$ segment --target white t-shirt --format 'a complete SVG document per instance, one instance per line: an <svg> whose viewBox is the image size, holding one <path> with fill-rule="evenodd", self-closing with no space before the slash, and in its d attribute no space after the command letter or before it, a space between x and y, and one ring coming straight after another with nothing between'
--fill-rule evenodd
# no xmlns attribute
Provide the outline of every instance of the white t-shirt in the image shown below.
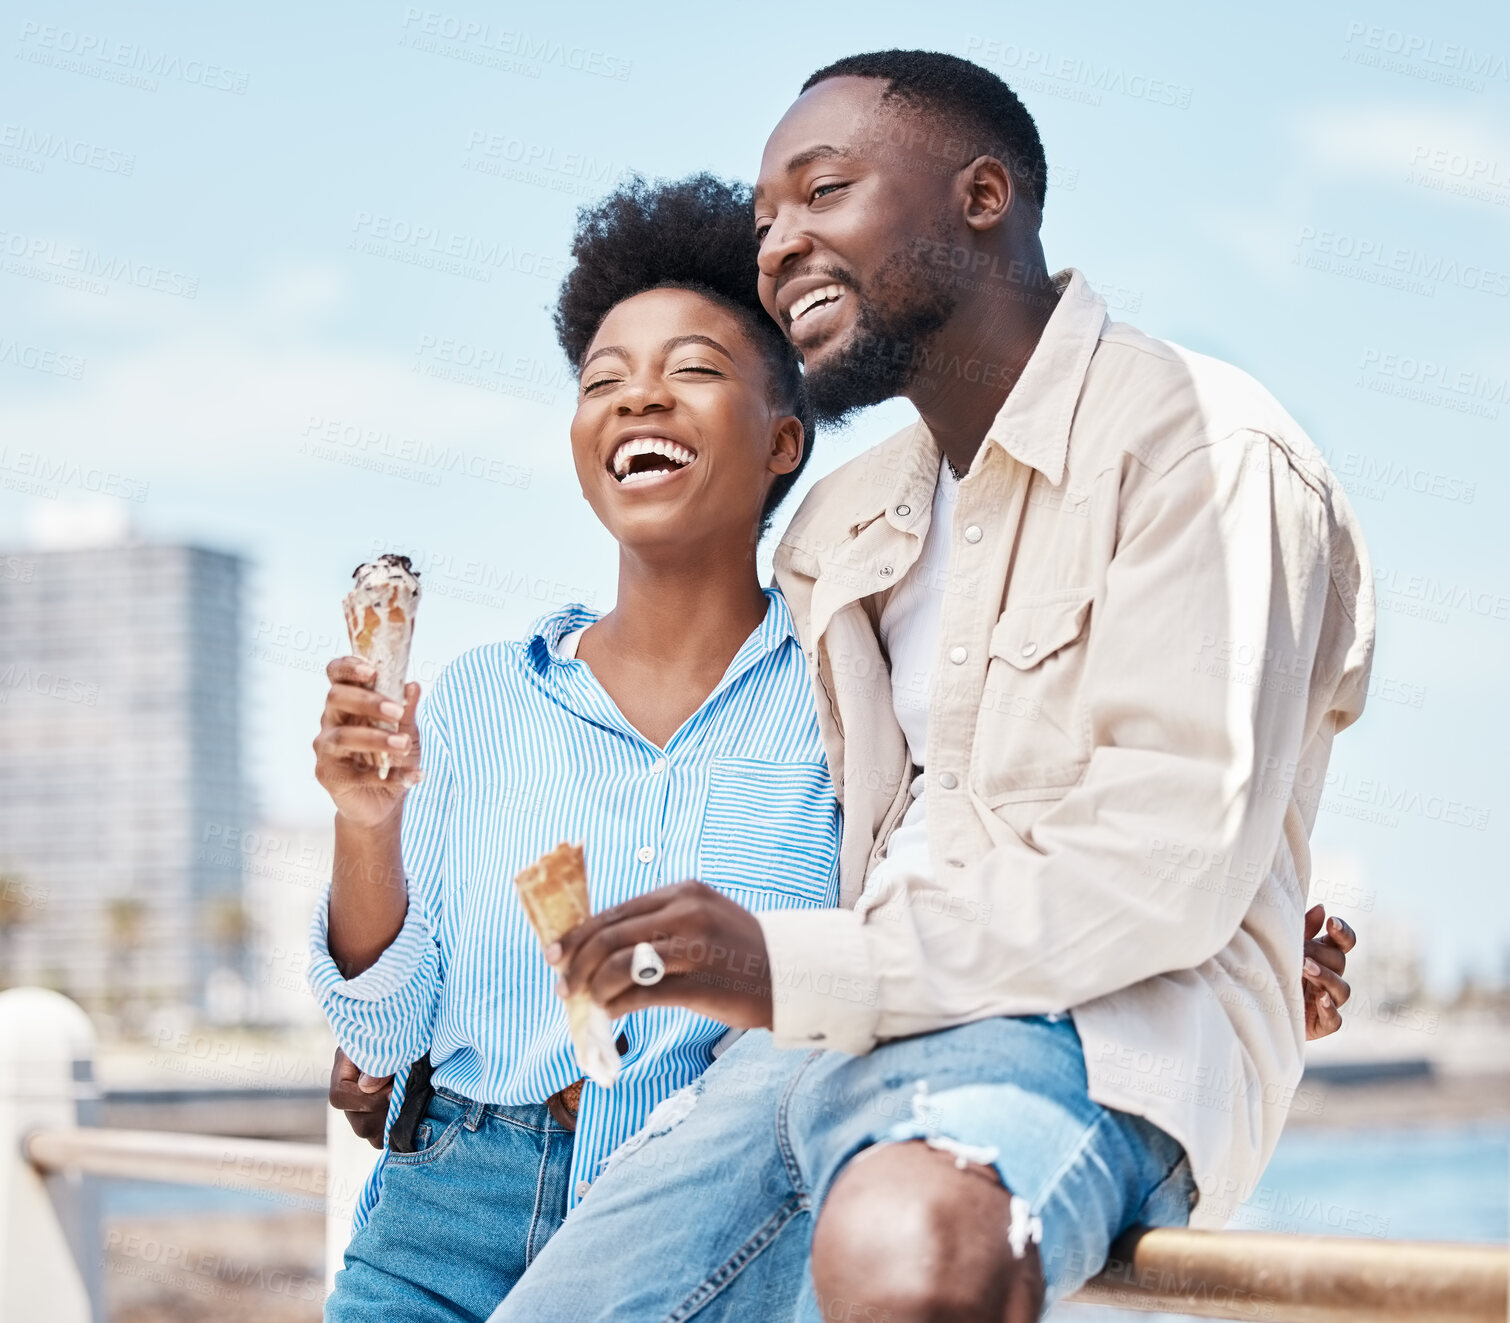
<svg viewBox="0 0 1510 1323"><path fill-rule="evenodd" d="M910 759L919 772L911 786L912 801L888 842L885 858L875 871L902 869L913 875L931 876L924 796L929 703L940 636L945 586L948 582L951 536L959 484L946 460L942 462L933 504L931 522L918 559L897 586L882 611L879 624L880 637L890 659L893 709L908 744Z"/></svg>

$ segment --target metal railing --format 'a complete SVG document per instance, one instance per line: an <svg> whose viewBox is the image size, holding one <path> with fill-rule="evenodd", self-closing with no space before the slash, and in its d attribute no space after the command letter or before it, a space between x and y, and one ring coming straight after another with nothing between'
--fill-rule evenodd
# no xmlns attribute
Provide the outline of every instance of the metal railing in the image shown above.
<svg viewBox="0 0 1510 1323"><path fill-rule="evenodd" d="M313 1200L324 1201L328 1167L326 1147L319 1145L168 1132L75 1127L32 1131L23 1138L23 1151L34 1167L44 1173L76 1172L100 1177L168 1182L256 1192L294 1194Z"/></svg>
<svg viewBox="0 0 1510 1323"><path fill-rule="evenodd" d="M8 1157L0 1147L0 1323L32 1323L43 1316L56 1323L101 1323L101 1303L88 1264L99 1260L99 1225L86 1216L71 1229L45 1184L48 1176L84 1175L184 1183L327 1200L327 1264L337 1262L349 1230L350 1204L371 1151L349 1145L333 1127L330 1146L148 1131L98 1129L77 1125L79 1104L89 1095L93 1039L87 1019L72 1003L54 993L26 988L0 994L0 1140L13 1135ZM1138 1229L1119 1241L1105 1270L1071 1298L1075 1302L1210 1318L1323 1323L1398 1319L1421 1323L1505 1323L1510 1314L1510 1247L1400 1242L1287 1234ZM332 1163L343 1168L343 1180L332 1180Z"/></svg>

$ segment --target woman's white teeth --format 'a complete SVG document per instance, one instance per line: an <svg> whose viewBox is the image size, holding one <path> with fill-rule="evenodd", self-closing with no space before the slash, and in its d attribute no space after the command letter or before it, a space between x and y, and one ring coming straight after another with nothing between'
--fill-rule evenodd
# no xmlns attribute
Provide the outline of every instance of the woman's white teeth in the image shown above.
<svg viewBox="0 0 1510 1323"><path fill-rule="evenodd" d="M685 446L665 438L636 438L621 443L612 454L612 469L621 482L647 477L664 470L648 469L635 473L630 473L632 461L637 457L645 455L656 455L671 461L678 469L695 461L696 453Z"/></svg>
<svg viewBox="0 0 1510 1323"><path fill-rule="evenodd" d="M619 479L620 485L627 485L664 478L669 473L674 473L678 470L656 469L649 469L625 474Z"/></svg>
<svg viewBox="0 0 1510 1323"><path fill-rule="evenodd" d="M812 291L798 299L792 306L790 316L794 322L817 305L840 297L843 293L843 287L838 284L832 284Z"/></svg>

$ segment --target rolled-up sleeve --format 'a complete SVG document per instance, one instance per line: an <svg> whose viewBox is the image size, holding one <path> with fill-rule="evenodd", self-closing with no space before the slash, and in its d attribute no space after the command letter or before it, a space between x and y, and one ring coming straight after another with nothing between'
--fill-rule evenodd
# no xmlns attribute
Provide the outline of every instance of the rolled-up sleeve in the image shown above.
<svg viewBox="0 0 1510 1323"><path fill-rule="evenodd" d="M451 757L436 691L421 706L418 722L424 777L405 797L400 842L409 905L400 931L374 964L352 979L344 978L331 956L328 943L329 885L315 908L310 931L309 983L345 1053L366 1073L393 1076L429 1049L445 964L439 939L445 896L445 862L452 793Z"/></svg>

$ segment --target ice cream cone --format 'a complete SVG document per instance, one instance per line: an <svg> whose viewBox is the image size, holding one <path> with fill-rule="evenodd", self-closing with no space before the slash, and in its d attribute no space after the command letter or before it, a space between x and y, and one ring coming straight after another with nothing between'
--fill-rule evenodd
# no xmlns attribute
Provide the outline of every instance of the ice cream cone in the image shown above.
<svg viewBox="0 0 1510 1323"><path fill-rule="evenodd" d="M417 607L421 593L418 577L407 557L387 553L372 562L362 564L353 572L354 586L342 601L353 653L376 666L377 675L373 688L384 696L402 705ZM386 779L391 766L388 754L375 755L380 778ZM378 727L394 733L399 728L394 723L378 722Z"/></svg>
<svg viewBox="0 0 1510 1323"><path fill-rule="evenodd" d="M582 846L563 844L517 874L514 880L526 913L543 947L548 947L587 919L591 911ZM584 990L565 999L570 1036L583 1074L604 1089L613 1086L621 1064L606 1011Z"/></svg>

